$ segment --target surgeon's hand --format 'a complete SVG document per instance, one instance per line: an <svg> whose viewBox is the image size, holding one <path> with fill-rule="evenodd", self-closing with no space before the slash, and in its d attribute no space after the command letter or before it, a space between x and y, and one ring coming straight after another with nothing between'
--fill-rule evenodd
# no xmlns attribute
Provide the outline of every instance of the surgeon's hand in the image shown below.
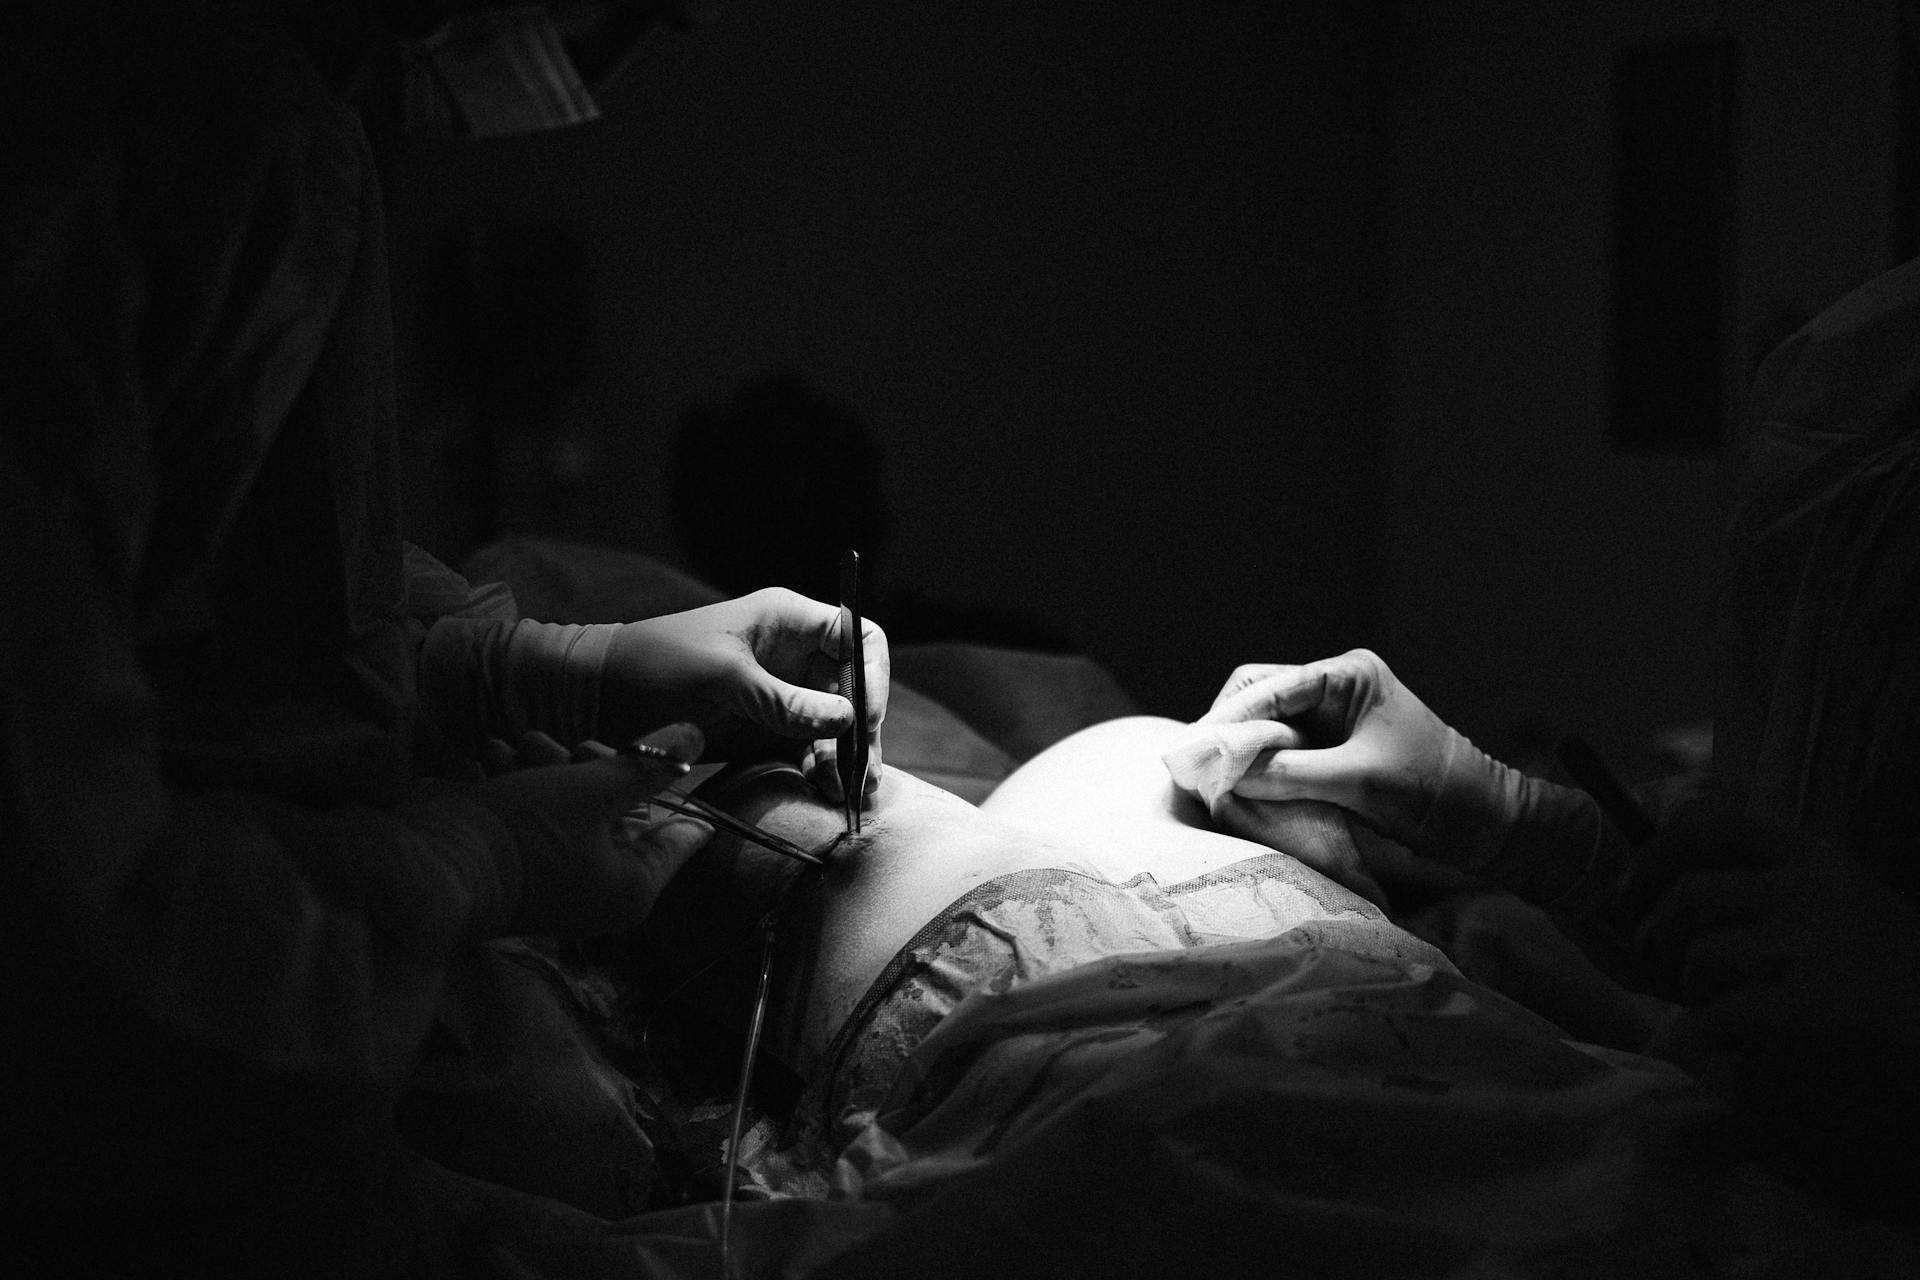
<svg viewBox="0 0 1920 1280"><path fill-rule="evenodd" d="M782 588L768 588L731 601L619 626L608 649L601 684L600 737L610 740L668 720L692 720L705 731L707 759L781 758L810 761L810 774L837 800L839 788L833 771L834 739L853 725L853 705L838 693L842 641L839 609ZM871 621L862 621L872 749L868 791L877 786L880 775L880 732L888 701L890 660L885 632Z"/></svg>
<svg viewBox="0 0 1920 1280"><path fill-rule="evenodd" d="M1381 833L1414 849L1421 847L1424 822L1447 784L1450 762L1465 752L1480 754L1400 683L1383 660L1368 650L1357 650L1305 665L1255 664L1237 667L1208 712L1162 757L1176 785L1200 798L1216 814L1232 806L1231 797L1246 801L1320 800L1347 809ZM1472 770L1460 770L1455 782L1472 781Z"/></svg>
<svg viewBox="0 0 1920 1280"><path fill-rule="evenodd" d="M680 815L649 823L627 815L684 773L668 761L648 756L623 756L595 743L572 753L544 734L528 733L512 749L506 743L490 743L486 765L498 774L476 789L477 796L505 821L514 836L521 874L516 908L500 928L501 934L583 938L631 929L645 918L672 877L714 834L706 823ZM644 738L676 759L689 762L702 751L701 733L691 725L673 725Z"/></svg>

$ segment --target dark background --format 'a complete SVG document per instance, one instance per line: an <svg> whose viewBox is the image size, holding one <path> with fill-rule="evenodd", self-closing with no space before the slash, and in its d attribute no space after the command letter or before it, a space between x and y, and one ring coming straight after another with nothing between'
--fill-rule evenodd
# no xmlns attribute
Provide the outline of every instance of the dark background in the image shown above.
<svg viewBox="0 0 1920 1280"><path fill-rule="evenodd" d="M1913 251L1902 3L1473 0L1308 5L981 0L965 5L869 0L725 0L702 26L650 34L593 125L539 138L462 145L381 137L394 244L413 537L448 560L501 531L552 533L679 558L667 521L661 465L679 415L769 369L788 366L865 413L884 436L901 576L924 590L1033 613L1107 665L1148 710L1192 718L1239 661L1303 661L1361 644L1377 649L1436 711L1495 753L1521 757L1554 732L1581 731L1630 770L1656 730L1710 714L1713 592L1742 392L1756 358L1803 318ZM1694 368L1720 366L1723 422L1667 447L1618 431L1621 253L1658 253L1658 180L1623 213L1622 174L1712 164L1724 197L1705 238L1725 260L1679 280L1673 302ZM1727 135L1662 150L1657 83L1622 130L1621 66L1688 65L1644 54L1702 38L1733 51ZM1696 235L1704 198L1675 194ZM501 483L479 484L482 436ZM1702 99L1677 92L1676 123Z"/></svg>

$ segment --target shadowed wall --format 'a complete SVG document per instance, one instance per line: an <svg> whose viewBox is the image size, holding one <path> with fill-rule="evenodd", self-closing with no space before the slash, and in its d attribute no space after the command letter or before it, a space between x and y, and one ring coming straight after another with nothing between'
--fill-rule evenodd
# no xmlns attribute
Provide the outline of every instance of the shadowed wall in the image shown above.
<svg viewBox="0 0 1920 1280"><path fill-rule="evenodd" d="M576 476L560 502L527 475L537 462L512 440L511 522L672 555L655 466L680 412L774 366L789 365L866 413L885 434L888 481L900 520L897 574L927 589L1039 614L1098 656L1152 709L1195 715L1239 659L1311 654L1360 642L1370 629L1379 485L1368 391L1379 199L1369 6L1325 6L1308 15L1248 2L1179 16L1154 3L941 5L740 0L691 33L656 33L606 102L607 119L571 134L457 150L413 144L390 150L396 242L404 259L447 263L513 223L573 235L583 248L577 283L594 315L593 362L544 394L550 414L530 434L567 429ZM455 351L423 347L408 377L411 415L423 424L416 469L431 482L462 465ZM401 300L402 326L416 332L435 320L431 278L418 277ZM457 545L472 529L421 526L423 540Z"/></svg>

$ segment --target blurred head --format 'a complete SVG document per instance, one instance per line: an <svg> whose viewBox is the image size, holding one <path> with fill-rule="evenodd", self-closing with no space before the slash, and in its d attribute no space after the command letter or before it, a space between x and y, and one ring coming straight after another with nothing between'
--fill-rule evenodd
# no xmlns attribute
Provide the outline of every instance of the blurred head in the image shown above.
<svg viewBox="0 0 1920 1280"><path fill-rule="evenodd" d="M781 371L752 380L726 402L700 406L682 418L670 453L668 483L675 535L690 568L721 589L736 594L772 585L785 586L822 601L837 598L839 554L848 547L861 551L866 578L876 580L892 535L893 521L883 489L883 448L868 421L852 408L814 388L797 372Z"/></svg>

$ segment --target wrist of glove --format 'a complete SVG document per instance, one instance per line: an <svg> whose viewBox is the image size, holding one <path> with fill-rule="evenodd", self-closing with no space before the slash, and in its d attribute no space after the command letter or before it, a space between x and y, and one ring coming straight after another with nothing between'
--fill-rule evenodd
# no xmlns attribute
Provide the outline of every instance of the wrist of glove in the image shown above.
<svg viewBox="0 0 1920 1280"><path fill-rule="evenodd" d="M1316 800L1338 806L1416 854L1497 882L1546 906L1592 879L1602 830L1597 807L1582 793L1527 776L1493 759L1440 719L1371 651L1356 650L1302 666L1252 663L1237 669L1211 707L1162 757L1176 785L1203 800L1218 818L1226 805L1241 802Z"/></svg>
<svg viewBox="0 0 1920 1280"><path fill-rule="evenodd" d="M1594 801L1583 792L1528 775L1489 756L1450 727L1430 803L1407 844L1418 853L1501 885L1539 905L1575 909L1600 905L1615 889L1625 851L1622 841L1609 840L1605 820Z"/></svg>
<svg viewBox="0 0 1920 1280"><path fill-rule="evenodd" d="M424 760L441 769L472 758L490 738L514 740L531 729L561 740L621 742L671 720L699 723L714 759L753 755L799 759L811 744L846 731L853 711L847 699L832 691L840 676L839 610L772 587L736 600L632 623L576 625L455 618L438 620L429 631L420 664L422 715ZM864 629L872 754L871 787L879 778L880 726L885 714L888 666L884 632L870 623Z"/></svg>
<svg viewBox="0 0 1920 1280"><path fill-rule="evenodd" d="M1437 753L1437 766L1423 783L1427 793L1421 815L1400 839L1419 854L1473 871L1495 857L1507 844L1518 814L1525 802L1526 778L1488 755L1451 727L1441 725L1443 741Z"/></svg>
<svg viewBox="0 0 1920 1280"><path fill-rule="evenodd" d="M599 738L600 693L607 656L621 627L616 624L571 624L455 618L436 621L422 654L420 680L425 721L442 733L457 756L471 757L488 738L515 740L536 729L567 743Z"/></svg>

